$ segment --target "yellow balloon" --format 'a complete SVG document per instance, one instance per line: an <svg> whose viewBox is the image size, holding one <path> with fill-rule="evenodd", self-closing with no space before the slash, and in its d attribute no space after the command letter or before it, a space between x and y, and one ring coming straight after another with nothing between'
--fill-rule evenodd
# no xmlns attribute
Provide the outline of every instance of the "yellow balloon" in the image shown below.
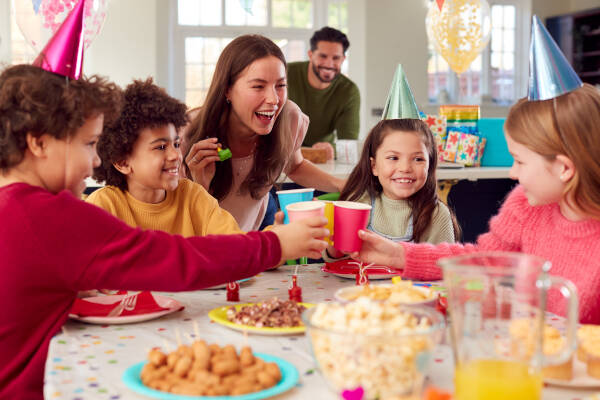
<svg viewBox="0 0 600 400"><path fill-rule="evenodd" d="M426 18L426 26L429 39L434 45L437 51L446 61L452 70L459 74L465 72L470 65L489 42L491 28L490 11L489 5L486 0L445 0L440 11L436 1L432 2Z"/></svg>

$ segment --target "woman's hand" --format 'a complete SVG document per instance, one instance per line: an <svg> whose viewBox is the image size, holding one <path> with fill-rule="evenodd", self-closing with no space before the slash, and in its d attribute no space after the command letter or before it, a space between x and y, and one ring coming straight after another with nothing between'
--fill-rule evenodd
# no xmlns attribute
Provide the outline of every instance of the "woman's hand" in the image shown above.
<svg viewBox="0 0 600 400"><path fill-rule="evenodd" d="M327 160L333 160L334 158L334 149L333 147L330 143L326 142L319 142L312 145L312 148L317 149L324 149L326 152L327 156Z"/></svg>
<svg viewBox="0 0 600 400"><path fill-rule="evenodd" d="M329 235L329 231L324 227L327 223L327 218L320 217L312 217L292 222L286 225L274 225L271 230L278 236L280 242L282 254L281 262L291 259L296 259L302 257L316 258L317 259L321 257L321 253L327 246L327 242L322 239Z"/></svg>
<svg viewBox="0 0 600 400"><path fill-rule="evenodd" d="M197 142L191 147L185 160L191 175L193 181L200 184L208 191L212 180L214 176L216 168L215 162L220 160L217 151L218 144L217 142L217 138L209 138Z"/></svg>
<svg viewBox="0 0 600 400"><path fill-rule="evenodd" d="M351 257L364 263L373 263L377 265L384 265L403 270L405 262L405 256L404 247L400 244L382 237L372 232L363 230L359 230L358 235L363 242L360 252L355 252L351 254Z"/></svg>

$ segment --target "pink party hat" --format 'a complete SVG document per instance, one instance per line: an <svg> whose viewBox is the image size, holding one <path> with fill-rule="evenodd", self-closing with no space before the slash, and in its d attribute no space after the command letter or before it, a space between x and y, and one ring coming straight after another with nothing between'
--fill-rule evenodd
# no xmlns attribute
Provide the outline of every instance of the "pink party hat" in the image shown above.
<svg viewBox="0 0 600 400"><path fill-rule="evenodd" d="M84 6L85 0L79 0L58 29L32 64L48 71L73 79L77 80L80 76L82 72L83 62L84 38L83 34L84 14Z"/></svg>

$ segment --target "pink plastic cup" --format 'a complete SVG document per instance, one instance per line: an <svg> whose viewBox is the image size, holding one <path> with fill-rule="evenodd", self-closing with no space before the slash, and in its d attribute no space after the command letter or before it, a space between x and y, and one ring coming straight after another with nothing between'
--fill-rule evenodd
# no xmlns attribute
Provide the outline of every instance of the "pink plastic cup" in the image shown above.
<svg viewBox="0 0 600 400"><path fill-rule="evenodd" d="M320 201L306 201L304 202L293 203L286 206L286 208L289 218L290 222L296 221L315 216L324 216L325 203Z"/></svg>
<svg viewBox="0 0 600 400"><path fill-rule="evenodd" d="M358 236L358 230L367 228L371 206L363 203L343 201L336 201L334 204L334 246L337 250L345 252L353 252L360 251L362 245L362 241Z"/></svg>

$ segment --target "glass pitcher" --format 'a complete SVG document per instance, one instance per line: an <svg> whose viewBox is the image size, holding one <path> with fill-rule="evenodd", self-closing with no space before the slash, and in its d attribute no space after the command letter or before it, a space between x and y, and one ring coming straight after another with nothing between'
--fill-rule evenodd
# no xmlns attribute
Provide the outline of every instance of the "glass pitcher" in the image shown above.
<svg viewBox="0 0 600 400"><path fill-rule="evenodd" d="M567 362L576 348L576 331L578 320L578 303L575 285L566 279L548 275L551 263L540 258L522 253L488 252L445 258L437 261L443 270L444 283L448 290L448 310L450 318L450 334L455 362L455 400L541 400L542 378L542 367ZM562 332L545 326L546 299L550 288L557 289L565 298L567 318ZM561 344L556 351L547 352L548 345L552 340Z"/></svg>

